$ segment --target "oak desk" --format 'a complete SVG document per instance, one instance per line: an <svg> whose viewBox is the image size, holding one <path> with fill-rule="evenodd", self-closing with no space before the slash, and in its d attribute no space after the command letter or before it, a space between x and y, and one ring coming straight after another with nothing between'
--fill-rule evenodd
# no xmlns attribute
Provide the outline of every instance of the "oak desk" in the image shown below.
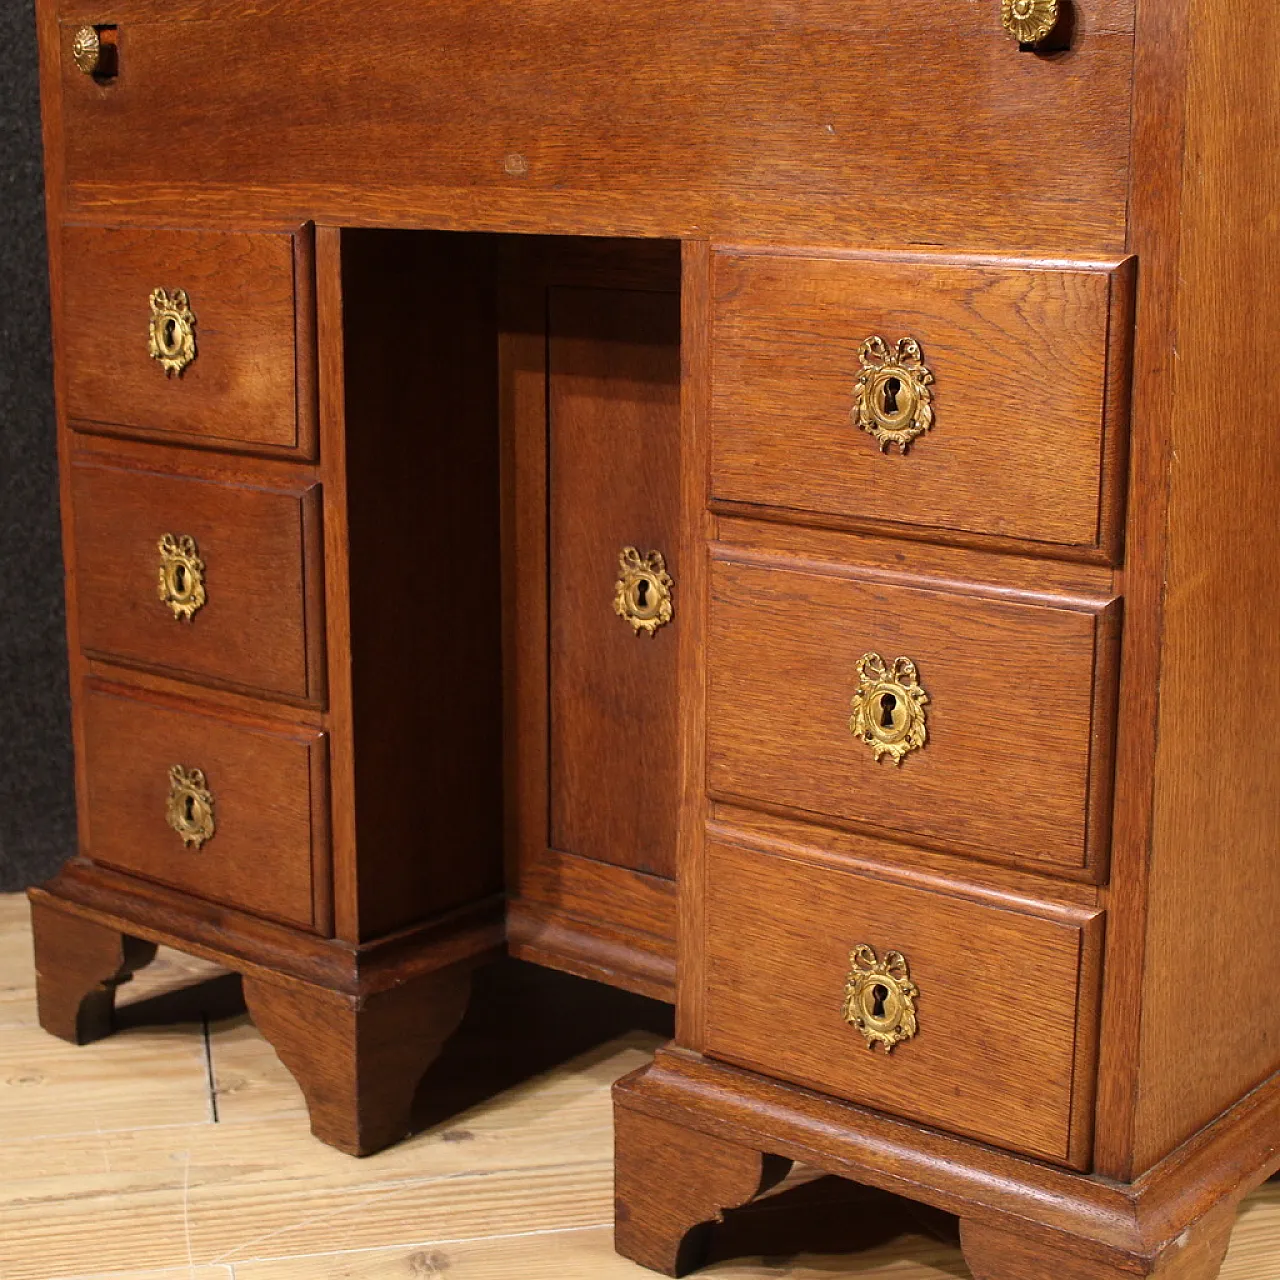
<svg viewBox="0 0 1280 1280"><path fill-rule="evenodd" d="M1280 880L1274 864L1280 665L1275 527L1277 65L1269 16L1199 0L966 0L930 13L857 0L452 4L437 0L41 0L39 10L80 826L80 854L33 898L42 1022L73 1040L109 1031L113 989L163 941L238 968L253 1016L300 1082L319 1137L360 1154L399 1137L421 1072L461 1017L472 968L502 950L677 1002L678 1042L617 1092L619 1248L669 1272L697 1265L699 1227L800 1159L958 1211L974 1273L992 1279L1215 1275L1238 1197L1280 1163Z"/></svg>

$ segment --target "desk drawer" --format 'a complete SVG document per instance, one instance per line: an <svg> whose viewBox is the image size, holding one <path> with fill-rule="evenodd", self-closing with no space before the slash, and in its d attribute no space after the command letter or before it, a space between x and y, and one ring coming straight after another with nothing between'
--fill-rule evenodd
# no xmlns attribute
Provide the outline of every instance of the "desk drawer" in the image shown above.
<svg viewBox="0 0 1280 1280"><path fill-rule="evenodd" d="M1096 1050L1102 916L1095 912L1006 908L967 894L928 891L820 864L712 841L707 848L706 1046L708 1054L836 1096L1049 1160L1087 1168ZM868 1032L887 1037L874 1043L844 1015L849 995L853 1017L869 1012ZM876 961L917 989L911 993L874 973ZM909 1028L914 1013L914 1035L884 1048Z"/></svg>
<svg viewBox="0 0 1280 1280"><path fill-rule="evenodd" d="M90 684L83 701L83 781L88 823L88 857L94 861L212 901L321 933L327 928L328 870L326 738L320 731L299 726L220 718L184 705L143 700L114 687Z"/></svg>
<svg viewBox="0 0 1280 1280"><path fill-rule="evenodd" d="M259 211L311 210L324 223L429 222L573 233L677 237L705 227L718 236L801 243L942 244L1057 252L1123 245L1129 177L1135 0L1089 0L1072 26L1070 54L1048 57L1022 51L1002 27L999 0L903 13L876 0L783 0L764 11L736 0L648 0L643 4L459 4L452 0L314 0L302 5L117 0L98 17L76 0L63 0L47 94L61 92L68 205L74 210L224 208L242 191ZM119 74L104 82L78 69L71 52L84 19L118 23Z"/></svg>
<svg viewBox="0 0 1280 1280"><path fill-rule="evenodd" d="M279 491L216 479L134 470L80 458L71 465L78 614L82 648L94 656L298 700L323 697L322 558L318 485Z"/></svg>
<svg viewBox="0 0 1280 1280"><path fill-rule="evenodd" d="M864 576L854 567L783 568L721 559L712 562L708 659L709 789L723 797L783 807L978 857L1102 875L1109 827L1114 699L1119 622L1116 602L1065 607L1040 599L990 595L914 580ZM899 659L910 660L924 703L902 687L911 680L900 667L897 696L887 689L867 655L877 653L889 678ZM923 743L913 747L913 722L923 718ZM854 725L859 705L877 724ZM887 713L890 723L884 733L871 732Z"/></svg>
<svg viewBox="0 0 1280 1280"><path fill-rule="evenodd" d="M310 457L315 451L310 244L309 235L153 230L68 226L63 231L63 305L59 338L66 414L72 425L213 446Z"/></svg>
<svg viewBox="0 0 1280 1280"><path fill-rule="evenodd" d="M1118 539L1127 403L1133 274L1130 265L1077 269L964 263L943 258L814 258L723 252L715 255L712 493L715 498L878 522L899 523L1087 547L1114 547ZM902 339L916 341L921 359L896 366ZM865 378L868 409L862 412L859 378ZM883 339L883 349L863 346L870 339Z"/></svg>

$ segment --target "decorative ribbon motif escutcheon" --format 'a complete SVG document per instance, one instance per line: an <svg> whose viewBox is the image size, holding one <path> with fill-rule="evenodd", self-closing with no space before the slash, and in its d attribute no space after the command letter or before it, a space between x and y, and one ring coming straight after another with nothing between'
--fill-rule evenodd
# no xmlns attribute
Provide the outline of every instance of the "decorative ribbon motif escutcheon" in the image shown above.
<svg viewBox="0 0 1280 1280"><path fill-rule="evenodd" d="M150 296L149 354L164 367L166 376L181 375L183 371L196 357L195 325L196 319L184 290L174 290L172 294L161 288L155 288Z"/></svg>
<svg viewBox="0 0 1280 1280"><path fill-rule="evenodd" d="M861 372L855 384L855 404L851 414L854 422L878 441L882 452L895 443L904 455L910 443L932 426L934 417L930 387L934 380L933 374L923 363L920 345L914 338L904 337L892 348L883 337L873 336L863 342L860 351Z"/></svg>
<svg viewBox="0 0 1280 1280"><path fill-rule="evenodd" d="M206 601L206 590L204 584L205 563L199 556L196 542L191 536L166 533L158 540L157 546L161 554L158 582L158 594L161 601L170 608L178 621L190 621Z"/></svg>
<svg viewBox="0 0 1280 1280"><path fill-rule="evenodd" d="M1002 0L1002 20L1006 31L1023 45L1035 45L1047 39L1057 26L1060 18L1060 0Z"/></svg>
<svg viewBox="0 0 1280 1280"><path fill-rule="evenodd" d="M914 1001L920 991L910 979L907 961L901 953L890 950L881 963L870 945L858 944L851 953L842 1012L844 1019L863 1035L871 1051L880 1043L889 1054L896 1045L917 1035L918 1024Z"/></svg>
<svg viewBox="0 0 1280 1280"><path fill-rule="evenodd" d="M203 771L197 768L188 770L180 765L172 765L169 770L169 792L166 808L167 823L180 837L185 847L198 849L213 836L215 831L213 796L207 788Z"/></svg>
<svg viewBox="0 0 1280 1280"><path fill-rule="evenodd" d="M848 727L854 735L872 747L877 763L886 753L897 766L908 752L924 746L927 737L925 705L930 699L918 682L916 668L910 659L898 656L890 667L878 653L868 652L859 659L856 667L859 684L852 701L853 711Z"/></svg>
<svg viewBox="0 0 1280 1280"><path fill-rule="evenodd" d="M667 572L663 555L655 550L643 555L634 547L626 547L619 554L619 578L615 585L614 609L616 613L630 623L637 635L644 633L652 636L658 628L671 621L673 614L672 596L673 580Z"/></svg>

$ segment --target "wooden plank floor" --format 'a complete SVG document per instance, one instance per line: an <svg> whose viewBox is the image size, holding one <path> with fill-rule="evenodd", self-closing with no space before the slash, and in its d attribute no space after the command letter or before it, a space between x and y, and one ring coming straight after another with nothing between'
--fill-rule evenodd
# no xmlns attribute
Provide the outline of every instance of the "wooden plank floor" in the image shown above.
<svg viewBox="0 0 1280 1280"><path fill-rule="evenodd" d="M493 979L517 984L517 1000L482 992L433 1093L454 1109L393 1150L358 1162L311 1139L301 1098L292 1080L244 1015L235 980L200 962L166 951L122 993L122 1030L107 1040L77 1049L47 1036L37 1028L25 899L0 896L0 1275L7 1280L390 1280L634 1280L651 1274L613 1255L609 1084L644 1061L666 1032L666 1010L589 984L520 965ZM851 1184L799 1174L779 1196L730 1218L717 1237L717 1262L702 1273L719 1280L772 1279L962 1280L969 1275L950 1237L954 1222ZM1250 1199L1239 1219L1223 1280L1280 1280L1280 1184L1270 1183ZM530 1057L512 1058L512 1042L533 1046ZM833 1252L793 1254L798 1241Z"/></svg>

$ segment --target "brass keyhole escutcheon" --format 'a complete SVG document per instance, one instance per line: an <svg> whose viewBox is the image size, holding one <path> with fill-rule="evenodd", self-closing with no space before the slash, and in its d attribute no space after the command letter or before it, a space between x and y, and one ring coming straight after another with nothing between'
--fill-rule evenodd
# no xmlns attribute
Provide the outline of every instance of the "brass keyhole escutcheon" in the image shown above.
<svg viewBox="0 0 1280 1280"><path fill-rule="evenodd" d="M169 768L169 792L166 807L166 819L170 827L179 835L185 847L198 849L215 834L213 797L207 787L204 772L198 768L188 769L176 764Z"/></svg>
<svg viewBox="0 0 1280 1280"><path fill-rule="evenodd" d="M877 440L883 452L894 443L904 455L911 442L930 428L934 418L930 386L934 381L933 374L923 363L920 345L914 338L902 338L892 348L883 337L875 336L865 340L860 347L861 372L855 384L855 403L851 415L854 422Z"/></svg>
<svg viewBox="0 0 1280 1280"><path fill-rule="evenodd" d="M169 607L178 621L190 621L206 601L207 595L204 581L205 563L199 556L196 542L191 536L165 533L157 542L161 557L158 579L158 594L161 601Z"/></svg>
<svg viewBox="0 0 1280 1280"><path fill-rule="evenodd" d="M614 608L616 613L630 623L637 635L643 633L651 636L662 626L671 621L673 614L673 580L667 572L663 555L655 550L642 555L636 547L626 547L619 553L619 577L615 585Z"/></svg>
<svg viewBox="0 0 1280 1280"><path fill-rule="evenodd" d="M1047 39L1057 27L1061 17L1060 0L1002 0L1002 22L1007 32L1023 45L1036 45Z"/></svg>
<svg viewBox="0 0 1280 1280"><path fill-rule="evenodd" d="M853 714L848 725L852 734L872 747L877 763L886 753L896 766L911 751L924 746L927 736L925 705L930 699L919 683L914 662L901 656L888 665L878 653L870 652L862 655L857 664L858 687L852 699Z"/></svg>
<svg viewBox="0 0 1280 1280"><path fill-rule="evenodd" d="M170 294L162 288L155 288L150 295L149 354L164 368L166 376L181 375L183 371L197 355L195 334L196 318L190 307L186 291L179 289Z"/></svg>
<svg viewBox="0 0 1280 1280"><path fill-rule="evenodd" d="M896 1045L915 1036L918 1029L915 1000L920 991L910 979L907 961L900 952L889 951L882 963L870 945L858 944L851 953L842 1012L844 1019L864 1036L870 1050L880 1043L889 1054Z"/></svg>

